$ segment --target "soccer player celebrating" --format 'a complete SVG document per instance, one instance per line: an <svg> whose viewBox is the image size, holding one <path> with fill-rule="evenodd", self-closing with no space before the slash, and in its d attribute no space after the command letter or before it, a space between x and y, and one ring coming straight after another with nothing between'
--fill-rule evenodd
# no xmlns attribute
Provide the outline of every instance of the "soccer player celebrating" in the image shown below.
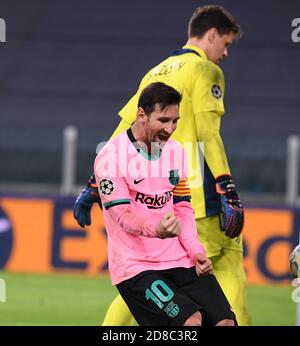
<svg viewBox="0 0 300 346"><path fill-rule="evenodd" d="M225 151L219 131L221 122L221 118L224 113L224 79L222 71L218 65L228 54L228 50L233 41L240 36L240 28L230 13L220 6L204 6L196 9L189 22L187 44L148 72L141 81L138 91L119 113L122 119L112 137L119 134L130 126L135 121L135 112L141 92L148 84L158 81L162 82L173 87L183 95L180 109L181 120L171 138L181 143L203 143L203 150L193 151L189 160L196 168L196 175L201 173L201 158L204 158L202 177L193 180L194 171L189 170L189 179L191 186L192 205L194 209L198 233L200 239L206 250L207 257L212 261L214 273L224 292L235 312L239 325L250 325L250 320L246 300L246 282L243 264L243 254L241 233L244 220L244 211L235 187L228 164ZM99 200L96 187L92 178L88 185L77 199L74 209L74 216L82 226L90 223L90 209L93 202ZM130 323L130 314L119 295L108 310L103 325L122 325ZM203 184L194 184L194 180L199 181L203 180Z"/></svg>
<svg viewBox="0 0 300 346"><path fill-rule="evenodd" d="M100 151L96 158L94 168L96 181L101 199L105 224L108 235L108 260L112 283L116 286L139 325L188 326L214 325L233 326L236 318L225 296L211 271L212 267L211 262L205 255L205 250L198 239L193 210L190 204L190 193L186 173L185 154L182 147L174 141L169 139L176 128L179 117L179 104L182 96L174 89L160 82L149 84L143 91L139 97L135 123L130 128L108 142Z"/></svg>

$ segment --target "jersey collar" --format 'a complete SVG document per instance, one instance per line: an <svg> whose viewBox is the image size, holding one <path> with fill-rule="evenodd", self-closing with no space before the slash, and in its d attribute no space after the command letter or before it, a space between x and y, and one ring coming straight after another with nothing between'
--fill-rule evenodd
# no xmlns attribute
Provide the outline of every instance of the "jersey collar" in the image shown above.
<svg viewBox="0 0 300 346"><path fill-rule="evenodd" d="M140 154L145 158L148 160L153 161L159 159L161 155L162 151L162 149L159 149L156 154L152 155L151 155L144 151L142 147L139 145L134 136L130 127L127 131L127 135L134 146L138 152Z"/></svg>
<svg viewBox="0 0 300 346"><path fill-rule="evenodd" d="M206 60L208 60L207 56L202 49L198 48L197 46L191 45L185 45L181 48L186 49L191 49L197 52L200 56Z"/></svg>

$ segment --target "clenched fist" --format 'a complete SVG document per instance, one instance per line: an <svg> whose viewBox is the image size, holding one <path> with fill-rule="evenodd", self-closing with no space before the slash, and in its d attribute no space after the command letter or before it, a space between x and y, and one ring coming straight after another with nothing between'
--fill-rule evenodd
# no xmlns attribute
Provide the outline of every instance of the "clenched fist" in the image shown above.
<svg viewBox="0 0 300 346"><path fill-rule="evenodd" d="M199 253L198 252L195 256L195 266L197 275L200 276L210 274L212 271L212 264L210 260L203 254Z"/></svg>
<svg viewBox="0 0 300 346"><path fill-rule="evenodd" d="M180 224L173 213L166 213L162 218L160 222L157 227L157 233L158 237L163 239L168 238L170 238L178 236L181 231L181 226Z"/></svg>

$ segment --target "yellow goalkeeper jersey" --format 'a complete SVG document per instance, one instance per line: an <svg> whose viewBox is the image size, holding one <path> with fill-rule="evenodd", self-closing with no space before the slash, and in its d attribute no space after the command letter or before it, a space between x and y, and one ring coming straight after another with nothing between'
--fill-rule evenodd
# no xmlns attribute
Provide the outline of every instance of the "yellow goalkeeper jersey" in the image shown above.
<svg viewBox="0 0 300 346"><path fill-rule="evenodd" d="M189 180L191 189L192 203L197 218L218 214L220 210L220 198L215 189L215 180L217 176L230 173L224 148L219 132L221 117L224 112L223 98L224 94L224 79L222 71L217 65L209 61L202 50L194 46L187 45L182 48L173 52L171 56L149 71L143 78L136 93L118 114L129 124L135 121L139 95L144 88L151 83L160 81L173 87L182 94L182 100L180 106L180 119L172 138L182 144L187 151L189 164Z"/></svg>

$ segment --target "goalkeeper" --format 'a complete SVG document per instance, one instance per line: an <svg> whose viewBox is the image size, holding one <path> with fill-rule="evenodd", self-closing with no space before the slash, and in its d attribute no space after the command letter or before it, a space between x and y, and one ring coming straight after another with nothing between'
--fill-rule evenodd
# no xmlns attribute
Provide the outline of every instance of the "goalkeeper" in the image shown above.
<svg viewBox="0 0 300 346"><path fill-rule="evenodd" d="M218 65L228 54L228 49L232 42L240 36L240 28L230 13L220 6L206 6L195 9L189 23L187 44L148 72L141 81L138 91L129 101L119 113L121 120L112 138L131 126L135 119L135 113L139 96L142 90L151 83L159 81L169 85L178 90L182 95L180 110L181 120L171 138L181 143L191 143L194 148L197 142L203 142L204 149L197 152L193 150L189 157L189 163L197 168L189 171L189 180L191 184L192 203L195 213L199 238L206 250L207 257L212 261L214 273L234 311L239 325L250 325L250 318L248 312L246 298L246 280L243 265L243 253L241 232L243 227L244 217L243 207L238 197L228 164L224 147L219 133L221 118L224 113L224 79L222 71ZM100 201L93 176L88 185L77 198L74 208L74 215L78 222L82 226L90 224L90 210L93 202ZM103 325L129 325L132 318L128 309L119 295L111 305L105 317ZM201 170L201 158L204 154L204 161L201 180L204 184L199 184L199 177Z"/></svg>

